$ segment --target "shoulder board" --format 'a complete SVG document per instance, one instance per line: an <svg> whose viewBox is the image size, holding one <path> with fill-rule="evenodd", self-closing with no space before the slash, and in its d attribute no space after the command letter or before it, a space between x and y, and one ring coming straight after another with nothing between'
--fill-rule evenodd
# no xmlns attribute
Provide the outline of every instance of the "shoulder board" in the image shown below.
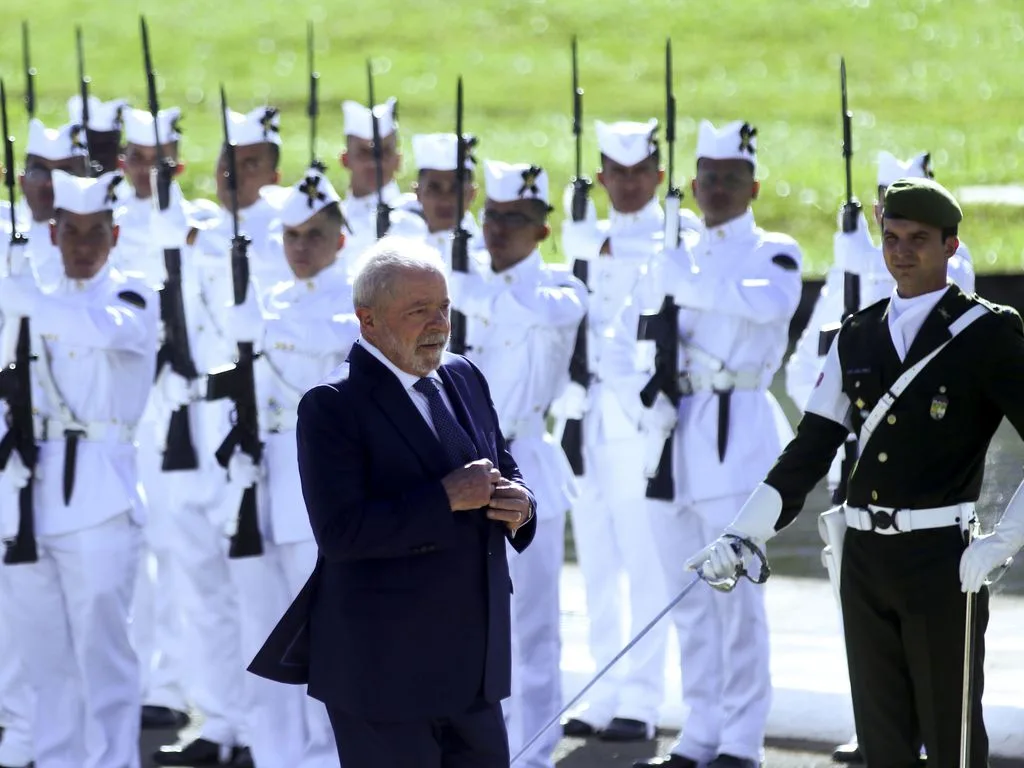
<svg viewBox="0 0 1024 768"><path fill-rule="evenodd" d="M122 290L116 295L119 299L131 305L140 309L144 309L146 306L146 301L140 293L132 290Z"/></svg>
<svg viewBox="0 0 1024 768"><path fill-rule="evenodd" d="M1018 311L1012 306L993 303L975 294L966 296L971 303L983 306L996 316L1005 322L1009 323L1014 329L1020 332L1024 329L1024 323Z"/></svg>
<svg viewBox="0 0 1024 768"><path fill-rule="evenodd" d="M852 315L845 321L843 325L857 325L859 321L866 318L879 316L884 312L890 301L888 296L860 310Z"/></svg>

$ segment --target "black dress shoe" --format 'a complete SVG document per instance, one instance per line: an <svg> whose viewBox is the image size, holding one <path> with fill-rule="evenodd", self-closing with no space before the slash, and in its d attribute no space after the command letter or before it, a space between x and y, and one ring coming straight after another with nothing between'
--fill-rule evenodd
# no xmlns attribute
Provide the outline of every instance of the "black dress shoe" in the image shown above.
<svg viewBox="0 0 1024 768"><path fill-rule="evenodd" d="M759 768L759 761L757 761L726 754L720 754L707 764L707 768Z"/></svg>
<svg viewBox="0 0 1024 768"><path fill-rule="evenodd" d="M633 763L633 768L698 768L698 763L692 759L673 753L663 757L656 757L638 761Z"/></svg>
<svg viewBox="0 0 1024 768"><path fill-rule="evenodd" d="M143 730L164 729L182 730L190 723L190 716L186 713L169 707L150 705L143 705L141 715L141 726Z"/></svg>
<svg viewBox="0 0 1024 768"><path fill-rule="evenodd" d="M217 743L203 738L199 738L191 742L161 747L152 757L156 765L163 766L188 766L192 767L207 766L232 766L239 751L238 747L228 749Z"/></svg>
<svg viewBox="0 0 1024 768"><path fill-rule="evenodd" d="M864 760L857 741L855 739L848 743L837 746L832 754L832 761L843 764L863 764Z"/></svg>
<svg viewBox="0 0 1024 768"><path fill-rule="evenodd" d="M602 741L617 742L642 741L653 738L654 728L639 720L618 717L612 719L608 726L600 732L599 737Z"/></svg>
<svg viewBox="0 0 1024 768"><path fill-rule="evenodd" d="M570 718L563 723L563 736L570 737L584 738L596 735L598 731L595 727L584 721L577 718Z"/></svg>

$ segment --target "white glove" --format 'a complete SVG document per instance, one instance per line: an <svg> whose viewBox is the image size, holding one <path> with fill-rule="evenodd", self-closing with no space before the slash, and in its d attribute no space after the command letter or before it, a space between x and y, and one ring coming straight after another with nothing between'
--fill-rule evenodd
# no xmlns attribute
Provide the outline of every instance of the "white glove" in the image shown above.
<svg viewBox="0 0 1024 768"><path fill-rule="evenodd" d="M646 478L650 479L656 475L665 443L678 421L678 410L663 393L659 392L651 407L643 409L640 416L640 429L644 436L644 473Z"/></svg>
<svg viewBox="0 0 1024 768"><path fill-rule="evenodd" d="M164 365L159 374L154 385L160 401L168 411L175 411L191 402L194 398L192 385L187 379L173 371L169 365Z"/></svg>
<svg viewBox="0 0 1024 768"><path fill-rule="evenodd" d="M732 524L713 542L688 560L684 566L689 570L696 570L708 581L722 581L734 577L743 559L742 553L738 554L733 548L733 541L724 536L728 534L749 540L762 551L766 542L776 534L775 525L782 511L782 499L777 490L762 482L755 489L743 506Z"/></svg>
<svg viewBox="0 0 1024 768"><path fill-rule="evenodd" d="M557 419L570 420L579 420L583 418L589 407L587 390L581 385L575 382L569 382L563 392L550 406L550 414Z"/></svg>
<svg viewBox="0 0 1024 768"><path fill-rule="evenodd" d="M606 235L599 230L595 222L588 221L574 222L566 218L562 224L562 247L568 261L581 260L593 260L598 258L607 239Z"/></svg>
<svg viewBox="0 0 1024 768"><path fill-rule="evenodd" d="M11 489L15 491L19 491L28 485L31 479L31 473L22 460L17 450L12 450L6 466L4 470L4 475Z"/></svg>
<svg viewBox="0 0 1024 768"><path fill-rule="evenodd" d="M871 238L863 211L858 220L858 225L855 231L848 233L842 232L842 208L838 215L838 229L834 237L834 258L836 266L841 269L865 277L878 269L879 255Z"/></svg>
<svg viewBox="0 0 1024 768"><path fill-rule="evenodd" d="M151 210L149 226L151 243L154 248L159 250L181 248L185 246L189 226L182 205L176 203L173 192L177 186L172 184L172 193L171 204L166 211L159 211L157 197L155 193L155 183L153 187L154 192L152 196L153 206Z"/></svg>
<svg viewBox="0 0 1024 768"><path fill-rule="evenodd" d="M564 190L562 199L564 215L564 220L572 222L572 204L574 189L573 184L569 183ZM588 195L585 215L583 221L592 224L596 224L597 218L596 207L591 196Z"/></svg>
<svg viewBox="0 0 1024 768"><path fill-rule="evenodd" d="M28 274L30 269L27 245L9 245L7 263L8 271L7 275L16 276Z"/></svg>
<svg viewBox="0 0 1024 768"><path fill-rule="evenodd" d="M6 318L19 317L31 317L42 294L39 290L33 278L29 275L19 275L0 279L0 310Z"/></svg>
<svg viewBox="0 0 1024 768"><path fill-rule="evenodd" d="M250 456L237 449L230 459L227 468L229 484L242 489L248 488L256 484L259 478L259 469Z"/></svg>
<svg viewBox="0 0 1024 768"><path fill-rule="evenodd" d="M229 304L226 311L225 334L229 340L236 343L241 342L255 342L262 337L263 323L263 315L256 284L251 281L247 291L245 301L240 305Z"/></svg>
<svg viewBox="0 0 1024 768"><path fill-rule="evenodd" d="M963 592L978 592L985 583L992 572L1002 567L1009 565L1009 561L1024 547L1024 492L1020 486L1009 502L1003 515L992 534L978 538L971 542L961 557L959 571Z"/></svg>
<svg viewBox="0 0 1024 768"><path fill-rule="evenodd" d="M702 310L713 309L715 298L714 292L698 267L693 263L689 249L684 242L678 248L664 252L663 258L659 259L660 281L666 295L671 295L678 306Z"/></svg>

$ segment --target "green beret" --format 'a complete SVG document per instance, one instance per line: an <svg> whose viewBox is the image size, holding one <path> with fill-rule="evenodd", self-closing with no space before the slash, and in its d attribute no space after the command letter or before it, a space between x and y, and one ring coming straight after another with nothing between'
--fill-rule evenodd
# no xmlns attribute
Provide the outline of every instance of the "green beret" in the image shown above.
<svg viewBox="0 0 1024 768"><path fill-rule="evenodd" d="M955 227L959 224L963 216L960 206L951 193L940 184L932 179L922 178L903 178L886 187L883 204L883 214L885 218L911 220L943 229Z"/></svg>

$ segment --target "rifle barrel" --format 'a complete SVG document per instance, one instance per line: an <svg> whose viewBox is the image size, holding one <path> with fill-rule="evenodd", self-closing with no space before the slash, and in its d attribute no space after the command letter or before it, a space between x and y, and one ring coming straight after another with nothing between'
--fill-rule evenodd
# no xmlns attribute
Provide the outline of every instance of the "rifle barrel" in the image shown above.
<svg viewBox="0 0 1024 768"><path fill-rule="evenodd" d="M29 37L29 29L27 21L22 21L22 30L23 66L26 79L26 85L24 99L27 112L30 120L34 118L36 109L35 88L35 77L37 73L36 69L31 66L31 61Z"/></svg>
<svg viewBox="0 0 1024 768"><path fill-rule="evenodd" d="M578 53L578 41L575 34L572 39L572 72L573 94L573 133L576 139L575 153L576 153L575 161L576 177L580 178L582 174L582 103L583 91L579 84Z"/></svg>
<svg viewBox="0 0 1024 768"><path fill-rule="evenodd" d="M310 163L312 167L318 163L317 148L317 121L319 113L318 92L318 84L320 76L315 67L314 31L313 24L310 20L307 24L307 50L309 81L309 102L307 106L307 112L310 122Z"/></svg>
<svg viewBox="0 0 1024 768"><path fill-rule="evenodd" d="M237 181L235 164L234 143L230 137L228 125L228 107L224 85L220 84L220 94L222 118L222 124L227 182L230 195L231 210L233 222L233 239L237 240L239 235L237 191Z"/></svg>
<svg viewBox="0 0 1024 768"><path fill-rule="evenodd" d="M852 151L852 115L848 106L847 77L845 61L845 57L841 57L840 71L841 87L841 101L843 132L843 155L845 163L846 198L847 204L851 203L853 198L852 187L852 171L851 167Z"/></svg>
<svg viewBox="0 0 1024 768"><path fill-rule="evenodd" d="M668 151L668 172L667 179L670 192L674 189L674 156L676 117L676 102L673 87L673 66L671 37L666 40L665 59L666 85L666 140Z"/></svg>

